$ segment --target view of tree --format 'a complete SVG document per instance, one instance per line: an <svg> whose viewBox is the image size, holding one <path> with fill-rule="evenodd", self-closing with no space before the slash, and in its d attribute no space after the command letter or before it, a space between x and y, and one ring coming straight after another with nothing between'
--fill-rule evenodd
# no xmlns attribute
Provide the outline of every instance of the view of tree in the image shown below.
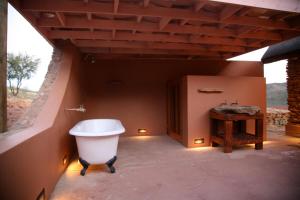
<svg viewBox="0 0 300 200"><path fill-rule="evenodd" d="M14 96L17 96L23 80L26 79L30 79L33 74L35 73L40 62L40 59L36 59L30 56L21 54L16 55L9 53L7 57L7 77L9 85L9 88L11 92Z"/></svg>

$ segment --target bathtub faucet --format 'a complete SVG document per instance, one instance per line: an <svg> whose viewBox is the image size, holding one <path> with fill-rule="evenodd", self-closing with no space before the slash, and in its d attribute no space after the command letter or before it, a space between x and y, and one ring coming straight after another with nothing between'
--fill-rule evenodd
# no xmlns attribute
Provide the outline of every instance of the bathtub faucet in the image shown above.
<svg viewBox="0 0 300 200"><path fill-rule="evenodd" d="M74 108L66 109L64 110L72 111L85 112L86 110L82 104L78 107L80 108Z"/></svg>

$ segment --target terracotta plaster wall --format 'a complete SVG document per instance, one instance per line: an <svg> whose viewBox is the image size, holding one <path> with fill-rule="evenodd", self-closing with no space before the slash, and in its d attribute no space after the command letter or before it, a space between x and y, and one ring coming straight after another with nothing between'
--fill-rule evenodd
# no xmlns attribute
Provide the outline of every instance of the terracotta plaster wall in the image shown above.
<svg viewBox="0 0 300 200"><path fill-rule="evenodd" d="M34 200L44 187L46 196L48 198L59 178L64 171L67 165L63 165L63 159L66 155L69 160L74 151L75 145L74 138L68 135L68 130L82 118L81 114L68 112L64 108L77 106L81 103L81 87L79 61L80 55L72 46L63 47L62 57L60 63L60 71L51 91L50 91L48 99L40 113L33 127L7 137L0 141L1 147L0 162L0 199L6 200Z"/></svg>
<svg viewBox="0 0 300 200"><path fill-rule="evenodd" d="M214 107L226 101L229 103L238 101L237 102L242 105L256 105L260 107L263 113L266 113L266 88L265 79L262 77L239 77L217 76L186 76L183 80L183 84L186 92L184 96L186 99L186 110L182 113L186 116L186 126L183 127L182 132L185 146L192 147L206 146L210 145L210 133L209 110ZM198 90L204 88L215 88L225 91L221 93L199 93ZM248 122L248 131L254 133L254 120ZM198 145L194 144L194 138L204 138L205 143Z"/></svg>
<svg viewBox="0 0 300 200"><path fill-rule="evenodd" d="M166 134L167 128L167 81L176 79L180 80L184 75L207 75L212 76L221 75L244 76L250 76L263 77L263 68L260 62L238 62L216 61L146 61L107 60L97 60L95 64L82 63L85 70L85 104L87 109L84 118L116 118L122 121L126 129L126 135L137 135L137 129L145 127L150 135L157 135Z"/></svg>

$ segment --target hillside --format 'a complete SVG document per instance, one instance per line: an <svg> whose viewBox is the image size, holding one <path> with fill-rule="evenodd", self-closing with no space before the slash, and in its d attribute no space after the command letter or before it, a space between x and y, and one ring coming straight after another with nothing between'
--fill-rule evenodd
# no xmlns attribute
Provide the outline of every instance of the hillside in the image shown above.
<svg viewBox="0 0 300 200"><path fill-rule="evenodd" d="M16 97L12 95L10 90L9 89L8 87L7 89L8 97L15 98L26 99L33 100L37 94L37 93L38 92L29 90L21 88L20 87L19 94L16 96L18 97Z"/></svg>
<svg viewBox="0 0 300 200"><path fill-rule="evenodd" d="M38 92L31 91L24 89L20 89L18 96L14 96L11 94L9 89L8 88L7 109L7 114L8 114L7 118L7 122L8 128L11 128L13 124L17 121L31 104L32 100L36 97L37 93Z"/></svg>
<svg viewBox="0 0 300 200"><path fill-rule="evenodd" d="M286 107L287 105L287 87L286 83L270 83L272 84L267 84L267 106L270 107Z"/></svg>

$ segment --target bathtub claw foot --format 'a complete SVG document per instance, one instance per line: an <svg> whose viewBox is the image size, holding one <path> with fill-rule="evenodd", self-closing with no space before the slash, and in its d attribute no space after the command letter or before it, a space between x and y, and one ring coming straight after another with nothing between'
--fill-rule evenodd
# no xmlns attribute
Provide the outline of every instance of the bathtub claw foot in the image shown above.
<svg viewBox="0 0 300 200"><path fill-rule="evenodd" d="M111 173L115 173L115 169L113 165L117 159L117 156L114 156L113 158L106 162L106 164L110 170Z"/></svg>
<svg viewBox="0 0 300 200"><path fill-rule="evenodd" d="M115 167L113 166L110 167L110 172L113 173L115 173Z"/></svg>
<svg viewBox="0 0 300 200"><path fill-rule="evenodd" d="M80 175L83 176L85 175L86 171L88 168L90 164L86 161L80 158L79 159L80 164L84 167L83 168L80 172Z"/></svg>

